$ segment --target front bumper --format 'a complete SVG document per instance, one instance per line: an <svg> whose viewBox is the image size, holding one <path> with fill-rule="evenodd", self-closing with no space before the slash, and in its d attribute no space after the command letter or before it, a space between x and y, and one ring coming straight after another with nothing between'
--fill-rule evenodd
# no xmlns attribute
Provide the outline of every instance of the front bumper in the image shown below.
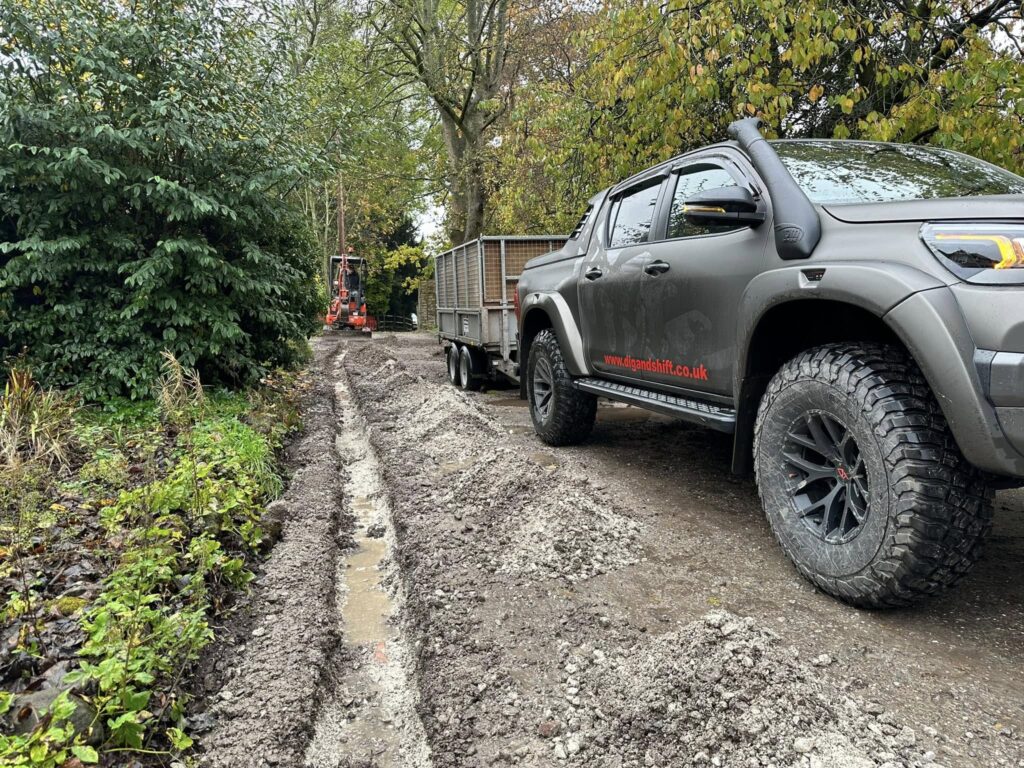
<svg viewBox="0 0 1024 768"><path fill-rule="evenodd" d="M963 314L965 322L979 348L975 354L975 363L986 399L994 407L998 423L1007 440L1018 451L1024 454L1024 286L996 288L963 284L951 289Z"/></svg>
<svg viewBox="0 0 1024 768"><path fill-rule="evenodd" d="M998 423L1007 439L1018 451L1024 453L1024 353L983 350L978 350L975 354L975 362L984 391L988 400L994 407Z"/></svg>
<svg viewBox="0 0 1024 768"><path fill-rule="evenodd" d="M938 288L914 294L891 310L885 318L907 347L922 370L936 397L963 454L974 465L990 473L1024 479L1024 370L1024 289L997 289L958 285L950 288ZM999 341L998 352L987 349L981 341Z"/></svg>

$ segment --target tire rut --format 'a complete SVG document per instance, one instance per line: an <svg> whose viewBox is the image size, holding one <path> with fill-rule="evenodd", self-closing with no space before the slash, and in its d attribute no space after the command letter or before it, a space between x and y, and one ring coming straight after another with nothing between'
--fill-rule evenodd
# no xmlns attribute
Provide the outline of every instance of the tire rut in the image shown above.
<svg viewBox="0 0 1024 768"><path fill-rule="evenodd" d="M331 382L339 341L324 336L314 342L313 385L302 406L304 430L287 451L286 463L295 469L285 494L267 510L281 521L281 536L257 576L240 637L224 641L211 651L214 668L223 669L224 679L203 716L215 718L211 732L201 739L202 764L214 768L236 768L240 766L298 765L311 732L310 724L320 707L319 689L339 638L335 621L333 572L339 553L348 543L338 483L342 468L333 445L336 431L336 412Z"/></svg>
<svg viewBox="0 0 1024 768"><path fill-rule="evenodd" d="M395 544L389 499L382 482L378 460L368 438L365 422L351 399L343 352L335 369L334 397L341 427L335 441L344 469L344 499L354 526L354 546L338 561L335 578L338 631L344 641L336 652L324 705L317 717L313 737L305 753L305 765L311 768L337 768L345 766L384 768L431 768L431 756L416 708L416 687L411 682L412 657L397 619L402 598L399 590L385 587L401 583L392 574L390 565Z"/></svg>

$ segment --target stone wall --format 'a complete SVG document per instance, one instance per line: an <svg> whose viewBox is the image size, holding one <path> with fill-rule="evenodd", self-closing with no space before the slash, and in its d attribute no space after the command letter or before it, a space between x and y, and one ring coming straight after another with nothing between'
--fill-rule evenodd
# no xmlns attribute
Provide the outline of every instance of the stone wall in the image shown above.
<svg viewBox="0 0 1024 768"><path fill-rule="evenodd" d="M417 312L420 329L432 329L436 328L436 293L434 279L422 282L418 289L417 306Z"/></svg>

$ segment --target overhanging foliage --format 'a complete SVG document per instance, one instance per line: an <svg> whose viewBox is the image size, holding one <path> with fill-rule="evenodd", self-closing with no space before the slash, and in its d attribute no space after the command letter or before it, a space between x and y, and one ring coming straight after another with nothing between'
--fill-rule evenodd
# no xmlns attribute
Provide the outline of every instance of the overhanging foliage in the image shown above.
<svg viewBox="0 0 1024 768"><path fill-rule="evenodd" d="M181 1L63 0L59 2L13 1L0 12L0 358L24 354L40 380L51 386L78 385L85 396L148 395L159 370L161 350L170 350L186 365L197 367L208 382L249 383L272 366L290 362L316 324L316 245L283 198L314 158L292 137L297 105L283 83L275 59L246 12L212 0Z"/></svg>

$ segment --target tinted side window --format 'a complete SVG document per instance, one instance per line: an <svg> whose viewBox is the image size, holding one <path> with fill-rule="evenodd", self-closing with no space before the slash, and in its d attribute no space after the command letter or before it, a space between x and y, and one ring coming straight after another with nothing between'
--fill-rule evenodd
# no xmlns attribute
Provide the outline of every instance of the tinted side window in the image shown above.
<svg viewBox="0 0 1024 768"><path fill-rule="evenodd" d="M720 167L706 165L691 169L684 169L678 176L668 223L667 238L677 238L704 235L742 228L734 224L726 223L707 225L697 225L687 220L684 214L684 203L700 192L725 187L739 186L727 171Z"/></svg>
<svg viewBox="0 0 1024 768"><path fill-rule="evenodd" d="M610 239L609 247L614 248L645 242L649 235L661 182L629 192L615 200L613 207L613 226Z"/></svg>

